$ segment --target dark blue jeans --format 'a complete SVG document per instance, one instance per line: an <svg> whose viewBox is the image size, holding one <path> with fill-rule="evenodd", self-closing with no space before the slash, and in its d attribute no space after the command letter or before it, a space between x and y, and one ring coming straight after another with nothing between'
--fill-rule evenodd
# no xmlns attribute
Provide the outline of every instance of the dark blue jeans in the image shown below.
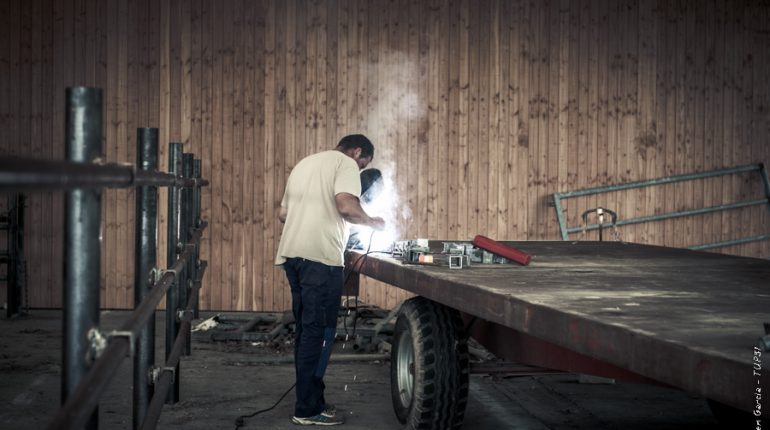
<svg viewBox="0 0 770 430"><path fill-rule="evenodd" d="M295 416L304 418L316 415L322 412L325 406L323 377L328 363L336 333L336 323L340 305L343 276L343 268L324 264L300 258L289 258L284 265L292 295L292 309L296 324L295 360L296 380L296 393Z"/></svg>

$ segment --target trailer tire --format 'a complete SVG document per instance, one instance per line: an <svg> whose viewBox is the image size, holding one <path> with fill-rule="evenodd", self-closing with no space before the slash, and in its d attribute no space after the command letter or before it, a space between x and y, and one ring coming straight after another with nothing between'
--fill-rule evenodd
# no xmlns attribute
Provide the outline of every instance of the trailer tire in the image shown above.
<svg viewBox="0 0 770 430"><path fill-rule="evenodd" d="M455 310L422 297L417 297L405 301L397 319L391 353L391 391L394 410L399 421L405 425L405 429L458 429L462 426L468 397L469 375L469 360L466 334L459 313Z"/></svg>

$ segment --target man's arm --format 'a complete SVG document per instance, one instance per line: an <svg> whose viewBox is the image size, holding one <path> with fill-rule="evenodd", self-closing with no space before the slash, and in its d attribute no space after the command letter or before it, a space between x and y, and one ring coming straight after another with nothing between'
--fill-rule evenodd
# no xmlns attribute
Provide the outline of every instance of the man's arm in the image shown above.
<svg viewBox="0 0 770 430"><path fill-rule="evenodd" d="M373 228L379 230L384 228L385 224L384 220L379 217L370 217L363 209L358 198L351 194L343 192L335 195L335 199L336 207L342 218L349 222L354 224L365 225Z"/></svg>
<svg viewBox="0 0 770 430"><path fill-rule="evenodd" d="M283 206L281 206L279 212L278 217L281 223L285 223L287 216L287 208Z"/></svg>

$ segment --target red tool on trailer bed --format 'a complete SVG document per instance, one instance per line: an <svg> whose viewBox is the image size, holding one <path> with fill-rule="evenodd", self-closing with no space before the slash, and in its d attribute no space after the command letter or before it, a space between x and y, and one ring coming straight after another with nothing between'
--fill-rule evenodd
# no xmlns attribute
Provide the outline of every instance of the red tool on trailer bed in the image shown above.
<svg viewBox="0 0 770 430"><path fill-rule="evenodd" d="M403 304L396 326L391 365L393 402L398 417L409 428L457 428L461 427L468 393L468 363L466 331L498 356L516 362L564 371L673 386L709 399L721 410L735 408L750 414L755 411L757 390L770 390L767 355L758 341L764 334L763 323L770 320L770 261L663 247L612 242L505 242L534 257L529 265L476 265L459 271L438 267L407 265L392 257L372 254L363 259L358 251L347 252L348 269L419 295ZM431 249L441 249L442 241L430 242Z"/></svg>

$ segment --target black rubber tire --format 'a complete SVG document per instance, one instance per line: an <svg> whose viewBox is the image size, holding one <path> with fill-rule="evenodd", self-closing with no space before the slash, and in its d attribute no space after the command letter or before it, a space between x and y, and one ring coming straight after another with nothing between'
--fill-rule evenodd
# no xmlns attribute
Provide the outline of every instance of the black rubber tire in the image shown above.
<svg viewBox="0 0 770 430"><path fill-rule="evenodd" d="M459 313L453 309L421 297L415 297L404 302L397 320L391 354L391 391L394 410L400 422L405 424L405 429L431 429L435 430L458 429L462 426L468 397L469 377L469 359L466 334ZM407 368L401 363L402 384L399 383L399 353L413 357L413 364ZM411 376L411 396L400 387L410 385L403 383L403 378ZM404 369L409 369L407 374L403 373Z"/></svg>

